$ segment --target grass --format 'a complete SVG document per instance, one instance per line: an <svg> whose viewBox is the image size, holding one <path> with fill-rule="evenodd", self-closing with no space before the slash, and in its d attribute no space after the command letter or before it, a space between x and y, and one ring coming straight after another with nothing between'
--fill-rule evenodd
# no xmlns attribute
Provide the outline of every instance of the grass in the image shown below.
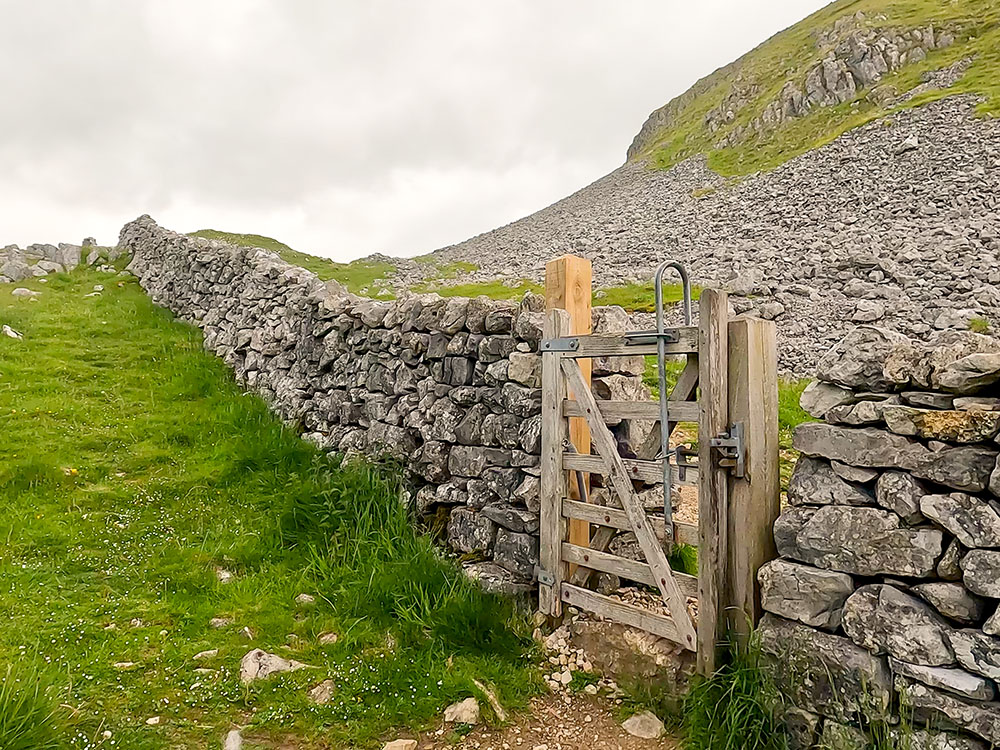
<svg viewBox="0 0 1000 750"><path fill-rule="evenodd" d="M446 703L475 694L472 678L492 684L507 708L517 708L538 688L526 623L508 602L481 592L410 525L397 473L389 466L339 462L317 452L276 420L259 398L241 392L221 362L203 351L200 332L154 307L136 283L91 269L23 283L43 293L38 303L18 300L0 288L0 320L25 335L21 341L0 337L0 533L6 542L0 554L0 658L5 664L35 662L44 667L75 720L69 747L194 748L217 746L227 729L245 726L246 748L290 744L302 748L373 746L393 727L431 727ZM256 646L314 667L250 686L238 682L239 659ZM337 684L333 702L317 707L306 698L306 689L329 677ZM317 596L308 609L294 602L302 591ZM336 644L321 645L318 634L339 633ZM219 655L195 663L193 654L212 649ZM106 288L99 297L84 297L98 282ZM215 617L230 618L229 627L210 627ZM219 568L234 574L231 583L219 582Z"/></svg>
<svg viewBox="0 0 1000 750"><path fill-rule="evenodd" d="M745 56L696 83L690 91L666 105L668 124L646 142L633 158L648 159L653 167L664 169L697 154L707 154L709 166L723 176L739 176L773 168L794 157L829 142L848 130L905 109L956 94L976 94L983 98L977 109L981 116L1000 116L1000 8L991 0L964 0L944 4L935 0L839 0L764 42ZM886 76L878 85L903 93L921 83L921 75L973 56L973 65L952 88L923 93L899 105L879 105L867 98L869 91L860 91L856 100L835 107L817 108L804 117L791 120L757 138L751 137L731 148L715 148L715 144L733 130L759 116L768 103L775 100L786 80L804 81L807 72L822 57L813 39L817 31L830 27L839 18L862 11L867 17L863 23L875 28L909 29L931 25L953 29L957 41L947 48L930 52L925 60ZM737 112L735 120L712 134L705 123L705 116L726 99L739 78L757 87L746 105Z"/></svg>
<svg viewBox="0 0 1000 750"><path fill-rule="evenodd" d="M413 290L421 293L434 292L443 297L475 297L483 295L498 300L519 300L529 293L541 294L543 289L542 285L526 280L522 280L513 284L507 284L500 281L474 282L445 286L440 286L431 282L423 282L417 285Z"/></svg>
<svg viewBox="0 0 1000 750"><path fill-rule="evenodd" d="M991 326L988 319L981 317L974 317L969 322L969 329L975 333L986 334L990 331Z"/></svg>
<svg viewBox="0 0 1000 750"><path fill-rule="evenodd" d="M262 248L276 253L287 262L309 270L323 281L334 280L345 286L351 293L383 299L392 299L395 295L377 283L392 278L396 271L395 266L387 262L362 259L345 264L294 250L286 244L272 238L255 234L232 233L209 229L203 229L189 234L194 236L223 241L238 246Z"/></svg>
<svg viewBox="0 0 1000 750"><path fill-rule="evenodd" d="M595 290L593 294L593 305L619 305L628 311L655 312L655 295L653 282L633 283ZM664 284L663 289L663 298L665 305L671 305L683 301L683 292L681 284ZM702 289L697 286L692 286L692 300L698 300Z"/></svg>
<svg viewBox="0 0 1000 750"><path fill-rule="evenodd" d="M775 708L780 702L780 695L768 673L761 665L761 654L753 636L747 646L734 649L730 661L708 679L695 679L689 692L683 699L683 721L686 750L787 750L785 735L775 715Z"/></svg>
<svg viewBox="0 0 1000 750"><path fill-rule="evenodd" d="M48 693L48 681L35 665L24 660L13 663L8 663L0 679L0 748L7 750L62 750L68 746L69 731L62 711Z"/></svg>

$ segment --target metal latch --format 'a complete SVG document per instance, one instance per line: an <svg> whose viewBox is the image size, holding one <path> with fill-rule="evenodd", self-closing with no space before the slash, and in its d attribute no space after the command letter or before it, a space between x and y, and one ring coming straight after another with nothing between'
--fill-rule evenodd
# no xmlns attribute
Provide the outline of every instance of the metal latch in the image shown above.
<svg viewBox="0 0 1000 750"><path fill-rule="evenodd" d="M540 352L574 352L579 350L579 339L576 337L561 337L563 338L548 339L542 340L540 344Z"/></svg>
<svg viewBox="0 0 1000 750"><path fill-rule="evenodd" d="M742 422L735 422L729 432L710 440L710 447L718 451L720 457L718 462L720 466L731 469L736 477L743 478L745 474L745 453L744 426Z"/></svg>
<svg viewBox="0 0 1000 750"><path fill-rule="evenodd" d="M687 469L698 469L698 463L686 460L689 458L696 458L698 454L697 450L686 446L682 445L673 450L676 457L676 465L678 469L678 478L680 482L685 482L687 478Z"/></svg>
<svg viewBox="0 0 1000 750"><path fill-rule="evenodd" d="M662 339L666 343L679 343L680 339L680 332L675 328L665 330L662 334L654 330L635 331L627 332L624 335L626 346L635 346L656 343L658 339Z"/></svg>
<svg viewBox="0 0 1000 750"><path fill-rule="evenodd" d="M552 586L555 584L555 578L553 574L543 569L536 565L534 568L534 573L537 580L541 585Z"/></svg>

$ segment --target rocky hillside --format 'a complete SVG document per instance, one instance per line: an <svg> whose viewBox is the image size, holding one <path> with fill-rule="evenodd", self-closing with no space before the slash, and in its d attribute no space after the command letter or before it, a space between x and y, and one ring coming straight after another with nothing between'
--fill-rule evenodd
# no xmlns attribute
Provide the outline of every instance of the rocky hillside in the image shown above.
<svg viewBox="0 0 1000 750"><path fill-rule="evenodd" d="M440 262L469 262L479 267L470 278L540 279L545 261L564 251L593 258L597 285L610 286L650 277L658 260L671 257L687 263L697 283L728 286L737 310L775 319L779 324L782 364L789 373L809 373L818 357L854 323L880 321L916 337L943 328L985 329L1000 319L1000 124L992 117L1000 108L1000 9L993 3L970 0L947 2L865 0L835 3L707 78L649 118L629 149L629 161L620 169L558 203L517 222L434 253Z"/></svg>

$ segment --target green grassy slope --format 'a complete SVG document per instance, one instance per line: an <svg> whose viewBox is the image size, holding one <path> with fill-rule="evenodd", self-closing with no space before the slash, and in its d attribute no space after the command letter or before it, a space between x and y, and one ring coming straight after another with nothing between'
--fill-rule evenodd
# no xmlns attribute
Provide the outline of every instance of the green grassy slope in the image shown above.
<svg viewBox="0 0 1000 750"><path fill-rule="evenodd" d="M395 267L391 263L367 261L363 259L344 264L295 250L283 243L272 238L256 234L232 233L209 229L202 229L189 235L222 241L238 246L262 248L277 253L283 260L306 269L314 273L322 280L334 280L342 284L353 293L366 296L377 296L383 299L392 298L393 294L374 289L375 282L389 278L395 273Z"/></svg>
<svg viewBox="0 0 1000 750"><path fill-rule="evenodd" d="M671 113L670 122L652 138L635 158L649 161L654 167L667 168L692 155L707 154L710 166L722 175L735 176L772 168L795 156L831 141L842 133L892 112L893 106L880 106L867 98L868 91L860 91L856 101L833 107L819 107L803 117L788 122L758 139L752 137L731 148L717 148L713 145L738 126L760 115L767 104L776 99L787 79L801 81L819 58L813 35L832 26L837 19L860 12L865 14L864 23L874 28L911 29L932 25L950 29L957 39L949 48L932 51L926 59L887 76L877 85L905 93L920 83L923 73L943 68L970 56L975 60L960 81L950 89L927 92L899 106L912 107L956 93L975 93L984 97L978 111L985 116L1000 115L1000 6L993 0L838 0L760 45L734 63L699 81L693 88L667 106ZM711 134L704 119L732 90L738 78L757 86L755 95L730 124Z"/></svg>
<svg viewBox="0 0 1000 750"><path fill-rule="evenodd" d="M39 666L56 687L51 700L66 707L75 748L218 748L225 730L245 725L246 748L372 746L393 726L426 727L448 702L473 694L472 677L494 683L506 706L517 707L536 684L523 624L506 602L480 592L423 537L414 535L393 472L361 464L340 464L304 443L272 416L259 398L243 393L220 361L202 350L201 333L154 307L136 283L110 274L82 270L23 283L43 293L36 303L11 297L9 285L0 286L0 322L23 334L23 341L0 335L0 457L0 663L20 665L18 675ZM254 646L315 667L247 687L238 682L239 660ZM305 691L328 677L337 685L331 704L310 704ZM294 597L303 592L317 596L315 606L297 606ZM336 644L320 645L319 634L339 633ZM234 574L229 584L218 581L219 568ZM219 654L195 662L194 654L215 649ZM210 627L215 617L230 618L228 627ZM97 283L106 287L101 296L85 297Z"/></svg>

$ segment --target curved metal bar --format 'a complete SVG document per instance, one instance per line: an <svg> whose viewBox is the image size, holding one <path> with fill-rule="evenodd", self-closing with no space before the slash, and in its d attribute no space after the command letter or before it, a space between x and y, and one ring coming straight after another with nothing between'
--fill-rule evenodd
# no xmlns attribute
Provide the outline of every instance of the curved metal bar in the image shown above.
<svg viewBox="0 0 1000 750"><path fill-rule="evenodd" d="M664 516L667 539L672 541L673 532L672 513L672 471L670 463L671 451L669 447L670 430L669 425L669 405L666 387L665 356L665 329L663 295L663 278L667 269L675 269L681 278L682 285L685 326L692 326L692 307L690 278L685 268L679 261L667 260L658 265L654 278L654 288L656 316L657 348L661 438L661 453L663 460Z"/></svg>

